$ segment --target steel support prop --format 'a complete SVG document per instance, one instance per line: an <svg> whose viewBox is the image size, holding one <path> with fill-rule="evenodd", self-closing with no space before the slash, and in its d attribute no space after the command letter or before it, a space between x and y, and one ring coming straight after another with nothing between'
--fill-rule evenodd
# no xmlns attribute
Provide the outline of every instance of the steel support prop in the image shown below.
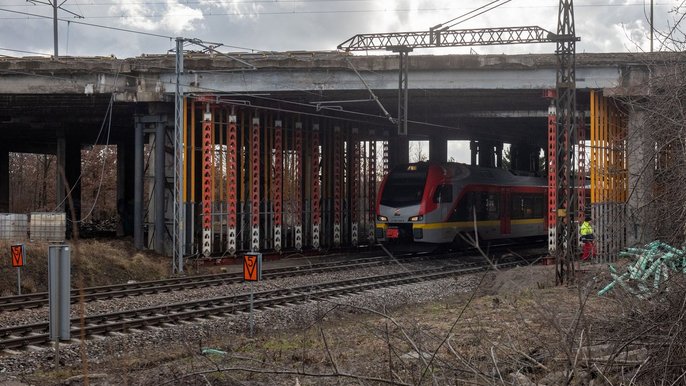
<svg viewBox="0 0 686 386"><path fill-rule="evenodd" d="M334 206L334 213L333 218L334 222L333 227L333 243L334 247L339 247L341 244L341 220L342 198L342 194L341 190L342 184L342 175L341 152L342 148L341 143L341 130L339 126L335 126L334 129L333 169L334 177L333 186Z"/></svg>
<svg viewBox="0 0 686 386"><path fill-rule="evenodd" d="M295 192L294 190L295 206L294 210L295 218L295 250L302 250L303 244L303 235L302 220L303 216L302 193L302 179L303 167L302 162L303 158L302 139L303 131L301 122L296 122L295 125L294 141L295 153L294 159L295 165L295 176L294 180Z"/></svg>
<svg viewBox="0 0 686 386"><path fill-rule="evenodd" d="M397 134L400 136L406 136L408 133L407 125L408 113L408 91L409 69L409 54L412 50L412 48L402 46L393 50L399 53L399 82L398 105L398 129Z"/></svg>
<svg viewBox="0 0 686 386"><path fill-rule="evenodd" d="M383 176L387 175L389 172L389 142L390 141L386 140L382 142L382 170Z"/></svg>
<svg viewBox="0 0 686 386"><path fill-rule="evenodd" d="M238 149L237 146L237 129L236 124L237 120L235 115L230 115L227 130L227 211L228 215L227 220L227 247L229 254L235 255L237 248L237 189L238 179L237 156Z"/></svg>
<svg viewBox="0 0 686 386"><path fill-rule="evenodd" d="M352 150L349 182L350 180L350 201L349 199L351 230L351 242L352 246L357 246L359 241L358 231L359 223L359 203L360 181L360 142L358 139L358 128L352 128L352 132L351 143L348 143Z"/></svg>
<svg viewBox="0 0 686 386"><path fill-rule="evenodd" d="M311 145L312 159L312 231L312 247L316 249L320 248L320 235L321 213L321 208L320 204L321 200L320 164L319 137L319 124L313 124L312 131Z"/></svg>
<svg viewBox="0 0 686 386"><path fill-rule="evenodd" d="M165 192L166 179L165 174L165 125L161 122L157 122L155 129L155 149L154 170L155 192L154 196L155 200L154 205L155 210L154 229L154 248L157 253L162 254L166 253L164 245L165 237Z"/></svg>
<svg viewBox="0 0 686 386"><path fill-rule="evenodd" d="M182 273L184 269L185 234L185 181L184 174L185 170L184 143L184 136L186 128L185 111L185 100L181 91L180 76L184 71L183 52L184 38L176 38L175 73L176 73L175 88L175 117L174 138L173 142L174 148L174 186L173 191L174 197L173 218L172 247L173 270L178 273Z"/></svg>
<svg viewBox="0 0 686 386"><path fill-rule="evenodd" d="M277 252L282 250L282 219L283 215L282 210L282 187L283 165L283 136L282 121L276 119L275 123L274 134L274 161L273 174L272 197L274 216L273 220L274 224L273 236L274 248Z"/></svg>
<svg viewBox="0 0 686 386"><path fill-rule="evenodd" d="M140 121L139 117L136 118L134 133L134 208L133 229L134 247L139 250L144 248L143 212L144 180L144 123Z"/></svg>
<svg viewBox="0 0 686 386"><path fill-rule="evenodd" d="M547 219L548 233L548 248L551 255L556 251L557 217L557 191L556 187L557 177L556 157L557 151L557 120L555 107L551 100L551 105L548 110L548 152L547 156L548 164L548 215Z"/></svg>
<svg viewBox="0 0 686 386"><path fill-rule="evenodd" d="M255 252L260 249L260 223L259 219L260 197L260 122L259 118L253 118L252 122L251 139L251 155L250 159L251 165L251 217L251 251Z"/></svg>
<svg viewBox="0 0 686 386"><path fill-rule="evenodd" d="M368 198L369 206L369 219L371 226L369 230L369 235L368 240L370 244L375 244L375 232L376 210L376 188L377 184L376 169L376 142L373 138L374 136L372 131L372 139L369 143L369 178L368 182L369 186L368 188L369 194Z"/></svg>
<svg viewBox="0 0 686 386"><path fill-rule="evenodd" d="M204 257L209 257L212 251L212 204L213 200L212 193L212 175L213 157L212 152L213 148L212 139L212 114L209 109L209 104L206 104L206 110L203 115L202 130L202 253Z"/></svg>

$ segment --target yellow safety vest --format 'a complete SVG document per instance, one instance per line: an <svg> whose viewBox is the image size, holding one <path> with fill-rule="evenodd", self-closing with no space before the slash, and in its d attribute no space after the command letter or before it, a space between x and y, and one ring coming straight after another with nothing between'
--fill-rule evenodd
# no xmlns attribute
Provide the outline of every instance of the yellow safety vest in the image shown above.
<svg viewBox="0 0 686 386"><path fill-rule="evenodd" d="M584 221L581 226L580 231L581 236L584 236L593 234L593 230L589 222L588 221Z"/></svg>

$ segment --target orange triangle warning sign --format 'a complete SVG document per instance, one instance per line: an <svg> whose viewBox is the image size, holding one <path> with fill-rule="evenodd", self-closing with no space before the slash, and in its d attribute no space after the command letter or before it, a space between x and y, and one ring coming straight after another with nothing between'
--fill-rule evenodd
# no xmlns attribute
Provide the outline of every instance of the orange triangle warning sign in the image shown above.
<svg viewBox="0 0 686 386"><path fill-rule="evenodd" d="M249 281L258 281L258 266L257 261L258 259L256 255L245 255L244 258L244 267L243 265L244 280Z"/></svg>
<svg viewBox="0 0 686 386"><path fill-rule="evenodd" d="M12 263L13 267L22 267L24 264L24 255L23 244L19 244L21 245L12 245L11 247Z"/></svg>

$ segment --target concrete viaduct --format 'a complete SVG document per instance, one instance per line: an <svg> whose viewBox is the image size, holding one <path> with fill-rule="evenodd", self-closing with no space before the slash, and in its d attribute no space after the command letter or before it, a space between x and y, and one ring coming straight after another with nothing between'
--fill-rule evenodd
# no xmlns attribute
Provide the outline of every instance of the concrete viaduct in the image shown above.
<svg viewBox="0 0 686 386"><path fill-rule="evenodd" d="M315 248L365 243L372 237L374 182L388 167L408 160L407 140L430 140L430 159L446 161L448 140L471 140L472 164L499 166L503 144L511 144L512 167L538 173L539 155L546 146L551 90L555 89L557 60L554 54L409 56L409 86L408 137L398 137L393 119L397 114L398 88L398 58L394 56L363 56L332 52L270 52L221 55L186 53L179 85L184 97L184 200L188 224L184 246L187 255L207 249L214 255L248 249L259 243L259 250ZM9 212L9 152L54 153L67 178L56 178L59 193L67 183L71 187L77 216L79 212L80 149L88 144L118 145L118 198L126 215L134 218L133 231L137 245L170 254L174 173L173 162L174 94L176 86L175 59L173 54L120 59L112 57L0 58L0 212ZM648 73L646 63L655 61L657 54L576 54L577 104L587 126L597 103L612 97L639 95ZM256 241L249 236L251 207L260 203L258 226L263 237ZM355 176L344 170L352 162L363 162L362 186L350 185ZM234 181L223 166L233 149L237 149L238 171ZM199 232L202 207L212 212L211 234ZM291 211L280 221L273 220L274 195ZM273 155L278 143L284 174L279 181L270 170L277 169ZM253 179L247 168L258 157L261 170ZM231 200L235 200L236 235L231 235ZM202 191L202 178L212 178L211 192ZM258 134L262 141L254 149L250 147L250 137ZM210 146L212 157L203 160L203 146ZM151 153L150 165L144 165L143 151ZM255 193L251 184L256 178L262 181ZM206 176L202 169L210 162L212 172ZM235 137L228 133L235 118ZM279 228L279 240L270 236ZM260 131L249 131L256 122ZM361 205L345 205L346 199ZM150 200L142 198L144 189Z"/></svg>

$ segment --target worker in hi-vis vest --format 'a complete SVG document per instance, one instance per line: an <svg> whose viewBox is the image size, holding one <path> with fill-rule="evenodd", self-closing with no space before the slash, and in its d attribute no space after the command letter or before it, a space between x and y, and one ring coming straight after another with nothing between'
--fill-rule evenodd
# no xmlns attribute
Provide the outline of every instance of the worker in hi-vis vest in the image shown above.
<svg viewBox="0 0 686 386"><path fill-rule="evenodd" d="M590 241L594 240L593 229L590 223L591 221L591 217L586 215L585 219L580 228L580 236L581 234L580 240L583 242L590 242Z"/></svg>

